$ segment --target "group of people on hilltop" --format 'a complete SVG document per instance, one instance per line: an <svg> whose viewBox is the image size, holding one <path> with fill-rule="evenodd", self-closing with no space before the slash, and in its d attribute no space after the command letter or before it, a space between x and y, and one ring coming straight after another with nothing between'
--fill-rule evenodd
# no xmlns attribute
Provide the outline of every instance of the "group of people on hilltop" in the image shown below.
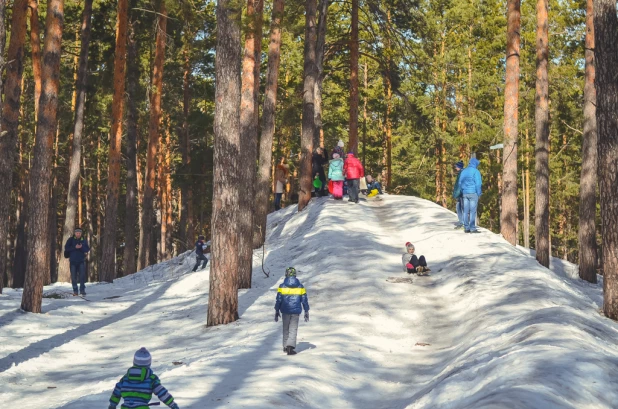
<svg viewBox="0 0 618 409"><path fill-rule="evenodd" d="M476 225L477 210L479 199L482 193L482 178L478 168L480 162L475 158L471 158L466 168L461 160L454 164L454 166L457 176L454 186L452 198L456 199L456 206L458 221L455 229L463 229L465 233L480 233Z"/></svg>
<svg viewBox="0 0 618 409"><path fill-rule="evenodd" d="M370 175L365 175L365 170L361 162L352 152L344 153L344 143L340 140L333 150L330 159L324 147L317 147L312 154L312 171L314 192L316 197L323 197L331 194L335 200L342 200L345 195L349 195L349 202L358 203L360 193L366 194L369 198L383 193L381 184ZM289 166L283 158L275 169L275 195L274 206L276 211L281 210L281 201L289 175ZM323 168L328 163L328 174Z"/></svg>

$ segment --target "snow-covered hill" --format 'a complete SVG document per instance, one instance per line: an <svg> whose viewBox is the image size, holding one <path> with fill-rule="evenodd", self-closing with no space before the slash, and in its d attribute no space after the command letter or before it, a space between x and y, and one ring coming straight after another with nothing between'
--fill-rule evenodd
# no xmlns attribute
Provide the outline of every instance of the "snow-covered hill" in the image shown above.
<svg viewBox="0 0 618 409"><path fill-rule="evenodd" d="M153 353L153 368L182 408L343 408L348 409L505 408L618 408L618 325L599 315L601 287L570 279L567 274L556 274L538 265L533 258L491 233L469 235L453 230L454 214L434 204L413 197L385 196L383 201L352 203L316 199L299 215L292 207L270 216L265 261L272 277L266 279L260 268L261 251L255 253L253 289L239 291L241 320L231 325L205 328L209 271L190 273L193 258L187 254L111 284L89 285L87 298L44 299L44 315L25 314L18 310L21 292L10 290L0 297L0 400L4 406L25 409L80 409L105 408L113 386L130 365L134 351L143 345ZM310 295L311 321L300 325L298 355L289 358L281 352L281 324L273 322L275 291L287 266L295 266ZM414 243L418 253L426 256L433 271L430 277L414 277L412 284L388 279L409 277L401 271L400 259L406 240ZM67 284L47 287L46 292L71 291Z"/></svg>

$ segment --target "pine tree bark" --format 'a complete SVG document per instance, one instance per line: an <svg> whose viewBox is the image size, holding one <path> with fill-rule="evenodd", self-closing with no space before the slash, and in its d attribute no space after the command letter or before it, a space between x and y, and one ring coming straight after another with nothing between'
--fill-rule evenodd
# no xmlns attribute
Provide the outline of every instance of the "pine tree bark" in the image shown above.
<svg viewBox="0 0 618 409"><path fill-rule="evenodd" d="M89 42L90 42L92 8L93 0L85 0L82 16L81 37L81 44L77 74L75 110L72 153L70 161L69 174L69 182L67 194L67 205L63 231L62 242L63 246L73 233L75 228L75 220L77 216L78 192L79 184L82 147L82 138L84 126L84 117L86 93ZM58 276L58 281L70 282L70 272L68 259L61 257L60 262Z"/></svg>
<svg viewBox="0 0 618 409"><path fill-rule="evenodd" d="M215 137L214 146L214 168L212 225L212 260L207 318L207 326L213 326L232 322L238 320L238 289L239 245L238 232L239 180L238 173L239 167L238 158L240 151L240 118L241 86L240 68L241 60L241 11L238 4L230 0L219 0L216 7L217 29L216 60L215 59L216 82L214 130Z"/></svg>
<svg viewBox="0 0 618 409"><path fill-rule="evenodd" d="M116 276L116 236L120 178L122 126L124 103L126 64L126 57L128 18L128 0L118 0L116 32L116 41L114 61L114 90L112 102L112 120L110 138L107 187L107 198L105 204L105 214L100 256L101 263L100 280L106 282L113 282Z"/></svg>
<svg viewBox="0 0 618 409"><path fill-rule="evenodd" d="M239 172L241 188L239 215L240 230L239 241L239 289L251 288L253 256L253 249L252 245L254 217L253 213L255 184L257 175L257 152L259 117L259 107L258 103L260 79L259 74L261 50L262 30L263 0L247 0L247 15L248 27L245 40L244 56L242 66L242 80L240 114L240 164Z"/></svg>
<svg viewBox="0 0 618 409"><path fill-rule="evenodd" d="M142 269L149 265L152 260L151 243L154 237L153 225L152 221L156 218L153 205L155 198L156 160L159 147L161 115L161 99L163 88L163 69L165 56L167 15L165 1L161 1L157 29L155 53L152 81L152 89L150 104L149 137L147 151L145 183L142 204L142 222L140 228L140 240L138 269Z"/></svg>
<svg viewBox="0 0 618 409"><path fill-rule="evenodd" d="M6 7L6 0L0 0L0 71L0 96L3 95L3 76L6 65L6 61L4 59L4 51L6 39L5 13ZM4 275L4 268L0 268L0 294L2 294L5 276ZM7 265L6 257L7 251L6 246L3 250L0 246L0 251L4 251L0 254L0 258L4 261L0 261L1 264ZM0 97L0 134L1 136L3 131L2 120L2 100Z"/></svg>
<svg viewBox="0 0 618 409"><path fill-rule="evenodd" d="M324 138L322 116L322 95L324 75L323 70L323 66L325 54L327 19L328 9L330 4L330 0L321 0L319 6L319 13L317 25L316 55L317 75L315 90L315 96L314 119L315 123L314 146L323 146L324 142Z"/></svg>
<svg viewBox="0 0 618 409"><path fill-rule="evenodd" d="M595 53L596 61L596 76L595 80L597 100L596 114L598 138L598 155L602 240L602 262L604 278L604 314L614 320L618 320L618 79L616 75L616 68L618 64L618 22L616 4L615 0L595 0L594 7Z"/></svg>
<svg viewBox="0 0 618 409"><path fill-rule="evenodd" d="M536 181L535 198L535 224L536 258L539 263L548 268L550 257L549 204L549 108L548 65L548 0L537 0L536 67L536 85L535 108L536 137L535 166Z"/></svg>
<svg viewBox="0 0 618 409"><path fill-rule="evenodd" d="M268 61L262 118L257 179L255 194L255 206L254 223L256 228L254 232L253 247L258 248L264 243L266 231L266 225L270 193L270 174L272 159L272 152L275 127L275 117L280 59L281 39L281 27L284 11L284 0L273 0L273 6L270 30Z"/></svg>
<svg viewBox="0 0 618 409"><path fill-rule="evenodd" d="M29 2L30 14L30 34L31 52L33 69L34 91L35 117L35 124L39 111L39 103L42 85L41 76L41 58L40 31L38 7L38 1L32 1Z"/></svg>
<svg viewBox="0 0 618 409"><path fill-rule="evenodd" d="M38 118L34 152L33 166L30 175L30 199L28 213L27 244L28 252L24 286L21 307L24 311L37 313L41 312L42 295L45 276L49 271L49 243L47 238L50 195L50 189L52 173L53 142L56 131L62 33L64 21L64 0L48 0L42 71L42 90L39 106L40 110Z"/></svg>
<svg viewBox="0 0 618 409"><path fill-rule="evenodd" d="M189 50L191 46L191 38L187 33L183 38L183 120L181 140L180 144L184 173L189 173L190 169L190 148L189 125L189 115L191 99L190 89L191 77L191 70L192 68ZM189 236L189 228L188 224L191 223L189 215L190 200L191 196L189 182L192 179L186 175L181 186L180 225L180 240L179 249L180 253L187 251L190 246L191 239Z"/></svg>
<svg viewBox="0 0 618 409"><path fill-rule="evenodd" d="M349 111L349 150L356 154L358 150L358 116L359 94L358 62L359 60L359 38L358 27L359 21L358 17L359 5L359 0L352 0L351 11L351 26L350 49L350 97L349 101L350 106Z"/></svg>
<svg viewBox="0 0 618 409"><path fill-rule="evenodd" d="M518 192L517 181L518 177L517 162L518 120L519 86L520 69L519 65L520 55L520 31L521 27L520 0L507 0L507 38L506 61L506 73L504 115L504 137L503 190L501 198L501 208L500 223L502 236L512 245L517 245L518 200Z"/></svg>
<svg viewBox="0 0 618 409"><path fill-rule="evenodd" d="M313 140L315 129L314 111L315 103L315 87L317 79L316 51L317 29L316 24L317 0L306 0L304 55L304 81L303 100L302 123L301 137L300 184L298 211L302 211L307 205L311 198L312 181L313 177L312 172L312 164Z"/></svg>
<svg viewBox="0 0 618 409"><path fill-rule="evenodd" d="M5 133L0 139L0 183L4 186L12 186L13 174L15 163L15 153L17 149L19 117L21 102L22 82L24 63L24 47L26 31L27 7L27 0L15 0L13 4L10 39L7 55L7 62L5 86L1 131ZM0 281L3 281L7 270L7 249L6 244L9 238L10 200L10 195L3 195L0 199Z"/></svg>
<svg viewBox="0 0 618 409"><path fill-rule="evenodd" d="M138 114L137 102L139 97L138 92L139 74L138 46L133 29L131 26L128 42L127 59L127 137L126 148L127 164L124 232L125 238L125 244L123 256L123 271L125 276L136 272L137 265L136 254L136 230L138 215L137 147L138 130L137 128Z"/></svg>
<svg viewBox="0 0 618 409"><path fill-rule="evenodd" d="M580 183L579 236L579 277L592 283L597 283L596 203L597 173L597 166L598 162L597 153L596 99L595 83L594 28L594 0L587 0L586 16L585 63L584 106L583 105L584 116L582 150L582 165Z"/></svg>

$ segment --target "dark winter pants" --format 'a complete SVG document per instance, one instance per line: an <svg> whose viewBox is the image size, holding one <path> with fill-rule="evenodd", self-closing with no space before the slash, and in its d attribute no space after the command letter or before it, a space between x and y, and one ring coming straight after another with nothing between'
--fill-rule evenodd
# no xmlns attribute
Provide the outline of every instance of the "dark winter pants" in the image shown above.
<svg viewBox="0 0 618 409"><path fill-rule="evenodd" d="M71 263L70 266L71 279L72 281L73 292L76 293L78 292L78 281L79 283L79 291L81 294L85 294L86 267L85 262L79 263Z"/></svg>
<svg viewBox="0 0 618 409"><path fill-rule="evenodd" d="M196 255L196 263L192 271L196 272L199 266L201 260L202 261L203 261L201 268L201 269L205 268L208 262L208 258L204 255L202 254L200 255Z"/></svg>
<svg viewBox="0 0 618 409"><path fill-rule="evenodd" d="M281 201L283 193L275 193L275 199L274 201L275 211L277 211L281 209Z"/></svg>
<svg viewBox="0 0 618 409"><path fill-rule="evenodd" d="M427 263L425 258L422 254L419 259L416 255L412 255L412 257L410 260L410 264L412 264L414 268L412 269L408 269L408 273L412 273L416 271L414 270L419 266L427 267Z"/></svg>
<svg viewBox="0 0 618 409"><path fill-rule="evenodd" d="M348 187L349 201L358 202L359 198L360 180L358 179L347 179Z"/></svg>
<svg viewBox="0 0 618 409"><path fill-rule="evenodd" d="M283 328L283 346L284 350L288 345L296 349L297 338L297 334L299 323L300 314L282 314Z"/></svg>

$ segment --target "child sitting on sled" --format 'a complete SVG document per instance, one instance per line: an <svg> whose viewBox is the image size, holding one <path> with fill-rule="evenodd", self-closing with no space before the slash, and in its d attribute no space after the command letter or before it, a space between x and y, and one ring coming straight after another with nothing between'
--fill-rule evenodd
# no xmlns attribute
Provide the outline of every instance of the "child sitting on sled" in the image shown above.
<svg viewBox="0 0 618 409"><path fill-rule="evenodd" d="M419 258L415 253L415 248L413 244L407 241L406 245L406 253L404 253L402 257L403 271L409 274L415 273L420 275L425 274L431 271L427 266L427 263L425 258L422 254Z"/></svg>

